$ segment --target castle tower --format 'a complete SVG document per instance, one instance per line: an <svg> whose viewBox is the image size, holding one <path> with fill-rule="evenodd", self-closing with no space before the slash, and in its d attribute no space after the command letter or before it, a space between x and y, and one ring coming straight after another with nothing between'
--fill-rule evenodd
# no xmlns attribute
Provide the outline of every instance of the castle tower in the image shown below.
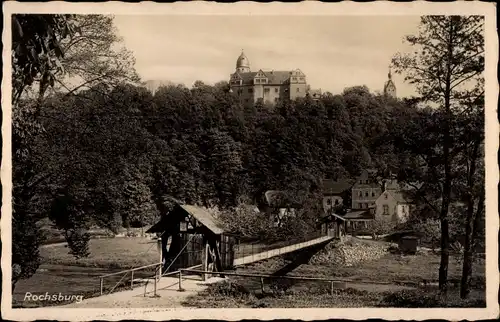
<svg viewBox="0 0 500 322"><path fill-rule="evenodd" d="M245 73L250 72L250 64L248 59L242 49L242 52L238 58L236 64L236 72L241 73Z"/></svg>
<svg viewBox="0 0 500 322"><path fill-rule="evenodd" d="M396 87L393 81L392 82L392 77L390 69L389 68L388 78L387 82L384 84L384 88L383 93L384 91L384 96L395 98L396 98Z"/></svg>

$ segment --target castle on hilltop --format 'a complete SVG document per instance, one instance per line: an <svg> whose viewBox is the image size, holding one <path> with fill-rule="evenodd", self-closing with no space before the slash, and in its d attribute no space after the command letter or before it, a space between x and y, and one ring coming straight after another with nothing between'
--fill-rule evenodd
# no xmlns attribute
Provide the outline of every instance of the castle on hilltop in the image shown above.
<svg viewBox="0 0 500 322"><path fill-rule="evenodd" d="M236 62L236 69L234 73L230 75L230 81L229 81L231 92L238 96L241 102L246 105L255 103L260 99L267 104L275 104L283 100L293 100L299 97L309 96L313 99L319 99L321 95L321 90L311 90L306 80L306 76L299 68L291 71L279 71L275 70L267 71L260 69L253 73L250 68L250 63L243 50Z"/></svg>

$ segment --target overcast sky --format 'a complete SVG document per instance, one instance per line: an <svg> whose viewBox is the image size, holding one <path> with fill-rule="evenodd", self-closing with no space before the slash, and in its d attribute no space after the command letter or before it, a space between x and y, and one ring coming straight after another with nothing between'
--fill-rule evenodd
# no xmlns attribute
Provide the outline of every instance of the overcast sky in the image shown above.
<svg viewBox="0 0 500 322"><path fill-rule="evenodd" d="M231 16L200 15L191 16L171 15L167 16L115 16L115 23L119 33L123 38L126 47L134 52L136 60L136 69L144 80L168 80L185 84L190 87L197 79L209 84L222 80L228 80L230 75L235 69L236 60L243 49L250 62L252 72L259 69L290 70L298 68L304 72L311 87L338 94L346 87L358 85L367 85L372 92L381 91L386 80L391 57L398 51L408 51L409 47L403 43L403 36L416 33L419 20L418 16ZM403 83L403 76L393 75L399 97L413 94L413 86Z"/></svg>

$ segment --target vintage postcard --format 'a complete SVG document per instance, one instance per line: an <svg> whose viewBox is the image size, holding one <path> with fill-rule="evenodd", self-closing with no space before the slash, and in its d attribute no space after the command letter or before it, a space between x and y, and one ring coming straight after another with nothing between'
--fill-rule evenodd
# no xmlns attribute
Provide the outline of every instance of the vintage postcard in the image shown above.
<svg viewBox="0 0 500 322"><path fill-rule="evenodd" d="M78 321L136 319L158 320L211 318L224 320L269 319L482 319L498 317L498 167L497 74L498 44L494 4L478 2L430 3L396 3L380 1L369 3L222 3L201 2L177 3L20 3L4 2L2 105L2 317L13 320L58 319Z"/></svg>

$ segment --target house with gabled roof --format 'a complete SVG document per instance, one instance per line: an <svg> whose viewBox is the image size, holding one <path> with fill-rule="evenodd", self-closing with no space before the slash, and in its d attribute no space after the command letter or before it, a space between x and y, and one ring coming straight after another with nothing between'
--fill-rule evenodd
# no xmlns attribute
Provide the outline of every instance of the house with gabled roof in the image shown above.
<svg viewBox="0 0 500 322"><path fill-rule="evenodd" d="M345 204L349 198L351 193L351 189L354 182L353 180L347 179L331 180L333 179L322 179L323 204L323 208L327 214L331 210ZM345 205L348 207L350 205Z"/></svg>
<svg viewBox="0 0 500 322"><path fill-rule="evenodd" d="M395 223L398 222L404 222L408 220L410 214L411 206L413 203L407 191L401 190L388 190L386 189L379 197L375 202L376 206L375 211L375 219L383 221Z"/></svg>

